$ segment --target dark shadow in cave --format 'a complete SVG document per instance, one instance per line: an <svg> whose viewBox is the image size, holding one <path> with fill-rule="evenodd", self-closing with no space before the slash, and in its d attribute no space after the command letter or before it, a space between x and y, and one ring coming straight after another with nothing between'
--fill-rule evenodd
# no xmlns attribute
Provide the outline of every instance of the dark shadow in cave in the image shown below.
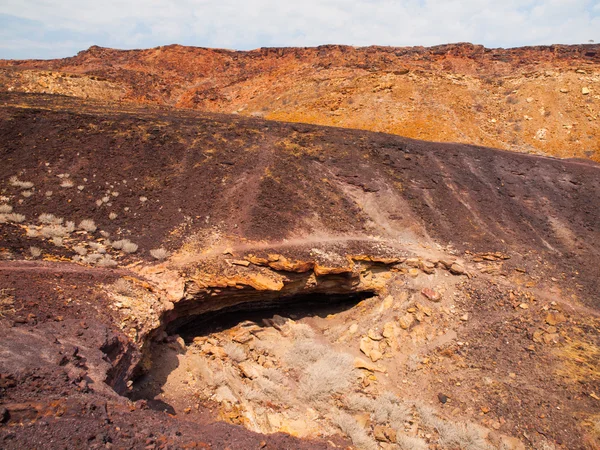
<svg viewBox="0 0 600 450"><path fill-rule="evenodd" d="M373 291L347 294L307 294L277 298L265 301L244 302L215 311L188 317L174 321L167 329L169 334L177 333L187 342L192 342L194 337L202 336L232 328L243 322L252 322L262 327L272 326L274 316L297 320L307 317L319 317L324 318L331 314L337 314L353 307L361 301L374 296Z"/></svg>

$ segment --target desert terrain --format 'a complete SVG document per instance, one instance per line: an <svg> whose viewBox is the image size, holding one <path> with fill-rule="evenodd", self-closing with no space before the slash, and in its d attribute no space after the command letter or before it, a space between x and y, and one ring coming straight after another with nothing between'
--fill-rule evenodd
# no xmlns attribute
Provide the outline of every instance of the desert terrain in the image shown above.
<svg viewBox="0 0 600 450"><path fill-rule="evenodd" d="M335 46L238 52L174 46L128 52L94 47L69 59L44 61L0 61L0 448L429 449L600 449L600 177L598 127L600 45L536 47L504 50L460 44L428 48L358 48Z"/></svg>

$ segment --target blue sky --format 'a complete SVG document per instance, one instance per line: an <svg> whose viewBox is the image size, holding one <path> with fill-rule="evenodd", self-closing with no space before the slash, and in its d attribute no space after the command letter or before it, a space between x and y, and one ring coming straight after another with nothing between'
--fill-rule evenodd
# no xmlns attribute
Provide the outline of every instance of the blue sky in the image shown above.
<svg viewBox="0 0 600 450"><path fill-rule="evenodd" d="M247 50L264 46L313 46L323 44L425 46L454 42L471 42L492 47L508 47L539 44L600 42L600 0L330 0L247 0L243 1L223 0L131 0L127 1L45 0L0 0L0 58L51 58L71 56L93 45L125 49L177 44Z"/></svg>

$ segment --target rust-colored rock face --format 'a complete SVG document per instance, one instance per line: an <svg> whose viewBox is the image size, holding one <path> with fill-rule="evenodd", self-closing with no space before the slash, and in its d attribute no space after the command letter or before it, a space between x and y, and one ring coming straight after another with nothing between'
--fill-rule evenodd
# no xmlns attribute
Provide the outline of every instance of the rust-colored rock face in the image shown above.
<svg viewBox="0 0 600 450"><path fill-rule="evenodd" d="M53 93L106 100L129 101L142 104L165 105L216 112L232 113L278 120L319 124L383 132L432 141L459 142L554 156L600 159L600 45L529 47L510 49L491 49L469 44L455 44L428 48L322 46L317 48L277 48L240 52L178 46L170 46L144 50L123 51L94 47L71 58L48 61L0 61L0 87L15 91Z"/></svg>

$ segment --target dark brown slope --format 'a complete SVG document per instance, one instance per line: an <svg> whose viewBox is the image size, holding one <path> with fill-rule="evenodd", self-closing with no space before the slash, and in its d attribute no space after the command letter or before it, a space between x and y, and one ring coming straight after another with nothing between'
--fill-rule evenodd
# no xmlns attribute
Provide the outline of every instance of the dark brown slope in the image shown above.
<svg viewBox="0 0 600 450"><path fill-rule="evenodd" d="M19 199L14 210L32 220L44 211L77 222L85 218L93 218L102 229L140 244L142 255L160 244L176 250L193 232L205 236L217 232L245 239L271 241L316 235L337 236L376 236L408 242L426 236L463 251L514 251L527 260L530 251L571 278L578 270L577 282L582 284L582 300L597 305L599 288L600 196L600 167L584 160L557 160L465 145L421 142L390 135L264 121L230 116L200 115L167 110L139 115L86 106L75 101L56 98L55 110L48 110L48 98L36 96L4 95L0 133L3 191ZM19 195L19 188L9 186L9 176L34 182L34 195L26 198ZM59 174L67 174L75 186L61 189ZM108 194L111 206L95 204ZM109 212L115 212L119 218L110 221Z"/></svg>
<svg viewBox="0 0 600 450"><path fill-rule="evenodd" d="M176 347L177 338L160 333L199 314L250 301L307 300L307 294L377 294L372 307L359 309L356 318L377 310L386 297L417 298L433 310L420 332L435 336L447 329L456 333L445 346L410 347L418 331L405 330L402 339L416 358L434 362L414 372L403 362L390 377L402 389L404 376L421 384L404 386L406 397L418 391L421 401L438 402L440 388L453 399L447 408L464 410L457 419L483 421L537 449L547 439L563 448L586 448L598 441L591 428L599 411L596 403L600 248L600 166L588 161L544 158L467 145L424 142L384 134L168 109L123 109L56 96L6 94L0 95L0 201L26 217L17 224L9 216L0 226L0 346L0 441L5 448L73 446L126 446L246 448L318 448L329 444L298 440L283 434L264 436L221 423L202 406L189 411L177 403L174 417L120 397L143 368L152 340ZM68 221L94 220L99 229L93 232L72 231L62 243L31 234L41 213L51 213ZM119 267L109 270L76 260L75 245L85 243L91 254L94 243L113 255ZM110 284L127 276L144 292L140 302L131 297L125 310ZM127 237L140 246L134 255L115 251L99 231L109 232L111 241ZM148 251L163 246L173 253L165 264L153 262ZM441 303L429 302L422 293L424 286L445 293ZM446 258L464 263L467 274L440 262ZM41 248L43 261L31 261L30 246ZM347 269L347 255L358 255L358 268ZM316 272L319 254L334 262ZM501 376L509 380L490 384L484 379ZM483 406L491 415L479 416Z"/></svg>

